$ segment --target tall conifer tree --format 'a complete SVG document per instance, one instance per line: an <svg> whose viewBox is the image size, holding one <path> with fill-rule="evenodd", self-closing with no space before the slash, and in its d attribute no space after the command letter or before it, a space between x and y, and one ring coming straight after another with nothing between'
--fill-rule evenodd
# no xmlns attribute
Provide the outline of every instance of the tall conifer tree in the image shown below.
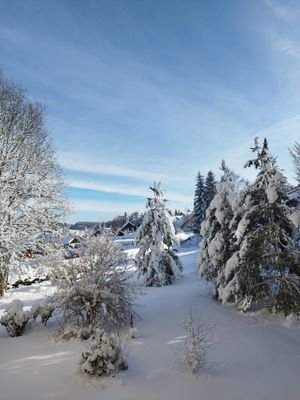
<svg viewBox="0 0 300 400"><path fill-rule="evenodd" d="M140 247L136 257L136 262L139 275L144 277L145 286L163 286L171 284L175 279L179 277L182 270L182 266L177 256L174 252L172 248L179 244L176 238L173 224L169 213L166 208L165 200L159 183L154 183L153 187L150 187L153 193L153 198L149 198L147 202L147 210L144 216L143 222L137 232L136 240Z"/></svg>
<svg viewBox="0 0 300 400"><path fill-rule="evenodd" d="M227 261L230 257L232 253L232 243L230 239L230 224L233 217L233 212L232 205L233 201L236 196L236 187L238 184L238 178L233 171L229 170L224 161L222 161L221 168L223 174L219 182L216 186L216 193L207 210L205 220L202 224L201 229L202 240L200 246L200 252L198 262L200 276L206 281L213 283L214 297L219 299L222 294L222 289L225 281L224 274L224 267Z"/></svg>
<svg viewBox="0 0 300 400"><path fill-rule="evenodd" d="M199 171L197 175L196 182L195 194L194 199L194 220L193 229L195 233L199 233L202 221L205 219L206 204L204 196L205 194L204 182L204 178Z"/></svg>
<svg viewBox="0 0 300 400"><path fill-rule="evenodd" d="M214 173L210 170L207 175L205 181L204 195L205 209L206 209L209 207L210 203L214 197L216 193L216 181Z"/></svg>
<svg viewBox="0 0 300 400"><path fill-rule="evenodd" d="M293 225L291 216L293 211L287 204L287 186L285 177L275 164L274 158L270 155L266 138L261 149L256 138L253 151L257 153L257 157L247 162L245 167L255 166L259 171L256 179L246 192L244 199L245 208L244 213L237 226L235 236L238 249L226 263L225 272L227 283L223 293L223 301L234 300L238 302L241 309L246 310L250 307L252 303L259 302L266 305L274 311L283 311L286 315L292 312L300 313L300 268L295 246L292 239Z"/></svg>

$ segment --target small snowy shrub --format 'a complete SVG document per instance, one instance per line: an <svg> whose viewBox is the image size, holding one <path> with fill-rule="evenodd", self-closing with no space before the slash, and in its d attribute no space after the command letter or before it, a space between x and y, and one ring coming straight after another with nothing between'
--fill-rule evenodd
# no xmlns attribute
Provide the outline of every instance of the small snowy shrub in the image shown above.
<svg viewBox="0 0 300 400"><path fill-rule="evenodd" d="M26 325L31 317L31 311L23 311L23 304L20 300L16 299L9 304L8 304L6 309L0 321L1 325L5 326L8 332L11 337L21 336L25 329Z"/></svg>
<svg viewBox="0 0 300 400"><path fill-rule="evenodd" d="M36 322L37 317L40 316L41 318L42 323L43 323L45 327L48 321L51 317L55 309L55 305L49 302L46 302L42 303L38 303L33 306L32 305L31 311L32 317Z"/></svg>
<svg viewBox="0 0 300 400"><path fill-rule="evenodd" d="M87 339L96 328L114 329L129 324L131 315L134 314L133 308L134 290L128 269L126 256L110 237L103 235L99 238L95 238L90 241L84 255L80 258L68 260L59 269L55 269L54 283L58 288L56 299L56 305L62 316L62 325L61 336L65 338L78 336L83 339Z"/></svg>
<svg viewBox="0 0 300 400"><path fill-rule="evenodd" d="M89 351L82 353L80 363L81 372L95 376L109 376L113 375L119 371L128 369L124 354L124 347L120 339L120 337L115 334L109 334L101 330L97 330L91 339L89 345Z"/></svg>
<svg viewBox="0 0 300 400"><path fill-rule="evenodd" d="M195 317L191 310L189 314L185 319L183 323L184 328L186 333L185 339L183 343L183 349L181 353L180 358L181 365L184 370L195 375L199 375L204 368L208 366L209 362L207 358L208 350L217 343L214 333L214 326L208 326Z"/></svg>

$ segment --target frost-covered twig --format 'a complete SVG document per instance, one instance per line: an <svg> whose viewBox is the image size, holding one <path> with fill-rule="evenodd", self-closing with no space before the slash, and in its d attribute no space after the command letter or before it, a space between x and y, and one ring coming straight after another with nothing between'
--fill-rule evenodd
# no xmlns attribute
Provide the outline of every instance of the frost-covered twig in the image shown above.
<svg viewBox="0 0 300 400"><path fill-rule="evenodd" d="M216 325L206 325L201 319L196 317L191 310L182 323L185 330L186 334L183 344L183 348L180 355L180 362L183 368L194 375L198 375L207 367L212 363L208 359L208 351L217 344L215 333L215 329Z"/></svg>

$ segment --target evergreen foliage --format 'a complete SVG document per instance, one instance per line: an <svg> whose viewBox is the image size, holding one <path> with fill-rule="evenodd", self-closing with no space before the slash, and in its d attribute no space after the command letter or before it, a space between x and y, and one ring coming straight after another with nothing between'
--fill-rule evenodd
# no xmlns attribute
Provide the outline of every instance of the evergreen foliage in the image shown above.
<svg viewBox="0 0 300 400"><path fill-rule="evenodd" d="M136 262L139 275L144 277L145 286L163 286L171 284L180 274L182 270L182 266L178 258L172 248L178 244L175 234L174 227L170 215L166 209L165 199L163 198L163 194L160 187L160 183L154 183L153 187L150 187L153 193L154 197L147 200L147 208L142 225L138 228L136 240L140 247L136 257Z"/></svg>
<svg viewBox="0 0 300 400"><path fill-rule="evenodd" d="M210 203L214 197L216 193L216 181L214 173L210 170L207 175L205 181L204 197L205 209L206 209L209 207Z"/></svg>
<svg viewBox="0 0 300 400"><path fill-rule="evenodd" d="M222 161L221 169L223 173L219 183L216 186L216 193L209 206L206 213L206 218L201 227L202 240L200 246L201 250L199 255L198 264L200 275L205 281L213 283L214 293L214 297L218 299L222 291L225 279L224 274L224 266L231 255L232 251L232 241L230 235L230 226L233 216L233 212L232 203L236 196L236 187L238 184L238 177L226 166L224 161Z"/></svg>
<svg viewBox="0 0 300 400"><path fill-rule="evenodd" d="M244 211L236 221L236 229L235 233L237 250L227 262L225 268L225 275L227 283L222 296L223 302L234 300L238 302L240 309L248 310L253 302L259 302L274 311L282 311L287 315L293 312L300 313L300 268L296 249L292 239L293 225L291 218L293 211L287 204L287 188L286 179L276 165L274 159L269 153L268 144L265 138L262 150L256 138L255 146L252 150L257 153L257 157L247 162L246 167L254 165L259 171L256 179L243 196Z"/></svg>
<svg viewBox="0 0 300 400"><path fill-rule="evenodd" d="M197 175L196 182L195 194L194 199L194 220L193 229L195 233L200 233L200 229L202 221L205 219L206 204L204 196L205 192L204 182L204 178L199 171Z"/></svg>

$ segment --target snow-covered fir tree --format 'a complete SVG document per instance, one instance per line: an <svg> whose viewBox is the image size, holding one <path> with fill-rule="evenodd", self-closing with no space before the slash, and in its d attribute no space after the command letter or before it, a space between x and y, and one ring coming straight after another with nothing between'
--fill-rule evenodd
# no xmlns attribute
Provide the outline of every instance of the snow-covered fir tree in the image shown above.
<svg viewBox="0 0 300 400"><path fill-rule="evenodd" d="M147 200L147 208L142 225L138 228L136 239L140 247L136 257L136 262L139 275L144 277L145 286L163 286L171 284L175 279L179 277L182 270L182 266L172 247L178 245L173 224L170 215L166 209L166 201L163 196L160 183L154 183L153 187L150 187L153 193L154 197Z"/></svg>
<svg viewBox="0 0 300 400"><path fill-rule="evenodd" d="M287 204L287 185L285 177L276 165L274 158L270 155L266 138L261 149L257 137L253 151L257 152L257 157L247 162L246 167L254 165L259 171L256 179L246 192L244 198L244 212L237 225L235 234L237 250L227 262L225 268L226 286L222 294L223 302L234 300L238 302L240 309L248 310L253 302L259 302L267 306L274 311L283 311L286 315L292 312L300 313L300 272L299 257L292 239L293 226L292 217L293 211Z"/></svg>
<svg viewBox="0 0 300 400"><path fill-rule="evenodd" d="M204 178L199 171L197 175L196 181L196 185L194 199L194 220L193 229L195 233L199 233L202 221L205 219L206 204L204 196L205 191L204 184Z"/></svg>
<svg viewBox="0 0 300 400"><path fill-rule="evenodd" d="M214 297L218 299L223 287L225 279L224 276L224 267L232 252L232 243L230 239L230 223L233 217L232 203L236 196L236 189L238 182L238 177L226 165L224 160L220 168L223 173L219 183L216 186L216 193L209 206L206 212L206 217L201 226L201 232L202 240L200 244L200 252L198 262L199 274L204 280L213 284Z"/></svg>
<svg viewBox="0 0 300 400"><path fill-rule="evenodd" d="M216 181L214 173L210 170L207 175L205 180L204 191L204 195L205 209L207 209L210 203L214 197L216 193Z"/></svg>

